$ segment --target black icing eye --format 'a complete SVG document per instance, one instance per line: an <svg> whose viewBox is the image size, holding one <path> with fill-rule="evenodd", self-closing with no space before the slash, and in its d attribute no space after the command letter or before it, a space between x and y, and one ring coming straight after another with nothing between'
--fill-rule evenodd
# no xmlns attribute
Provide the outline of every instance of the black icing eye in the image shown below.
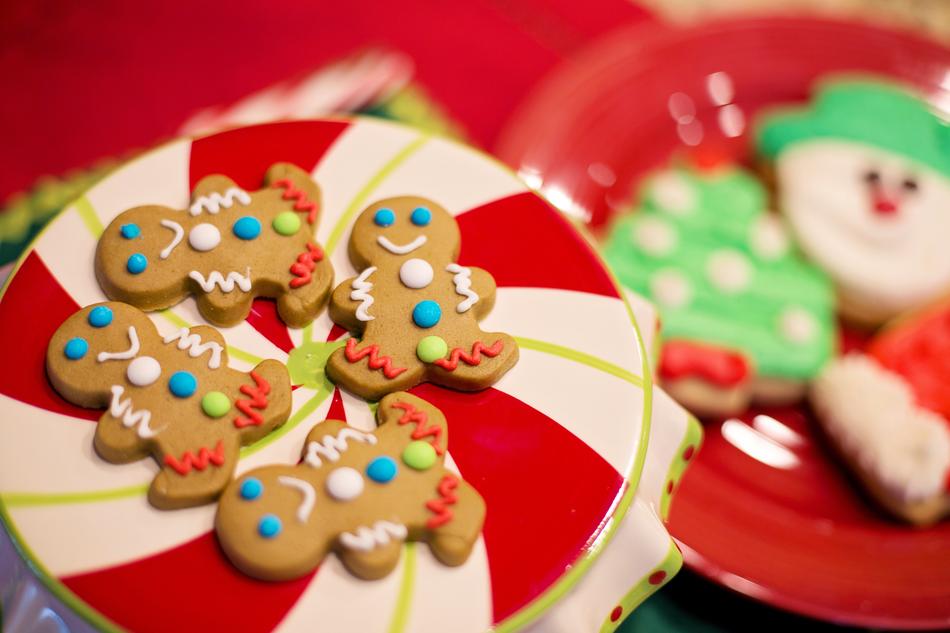
<svg viewBox="0 0 950 633"><path fill-rule="evenodd" d="M872 185L878 185L881 181L881 177L880 173L876 170L869 170L864 173L863 179L867 184Z"/></svg>
<svg viewBox="0 0 950 633"><path fill-rule="evenodd" d="M901 185L904 191L911 192L915 192L919 189L919 185L916 179L912 177L907 177L903 180Z"/></svg>

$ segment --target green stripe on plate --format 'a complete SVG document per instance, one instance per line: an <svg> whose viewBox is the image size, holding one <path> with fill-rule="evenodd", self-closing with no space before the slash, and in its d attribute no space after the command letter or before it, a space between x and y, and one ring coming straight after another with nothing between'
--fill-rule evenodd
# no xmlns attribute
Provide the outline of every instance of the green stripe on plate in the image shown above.
<svg viewBox="0 0 950 633"><path fill-rule="evenodd" d="M415 577L415 568L416 556L415 543L409 542L404 546L402 576L400 580L400 588L389 628L389 633L404 633L406 626L411 606Z"/></svg>
<svg viewBox="0 0 950 633"><path fill-rule="evenodd" d="M521 347L562 357L569 360L584 364L622 379L642 389L643 381L641 377L629 371L610 362L586 353L570 348L547 342L529 338L516 336L515 339Z"/></svg>
<svg viewBox="0 0 950 633"><path fill-rule="evenodd" d="M87 503L91 503L145 495L148 489L148 484L140 484L132 486L106 490L70 493L0 493L0 498L8 508Z"/></svg>
<svg viewBox="0 0 950 633"><path fill-rule="evenodd" d="M228 345L227 349L229 356L255 365L261 363L264 359L255 355L230 345Z"/></svg>
<svg viewBox="0 0 950 633"><path fill-rule="evenodd" d="M90 202L86 196L81 196L74 204L78 214L86 227L94 237L98 238L104 232L104 227Z"/></svg>

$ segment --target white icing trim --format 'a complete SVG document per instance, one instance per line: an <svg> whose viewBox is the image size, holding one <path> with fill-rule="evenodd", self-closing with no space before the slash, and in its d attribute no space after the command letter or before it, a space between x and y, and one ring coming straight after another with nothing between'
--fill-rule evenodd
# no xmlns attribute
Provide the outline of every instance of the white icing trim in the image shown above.
<svg viewBox="0 0 950 633"><path fill-rule="evenodd" d="M342 428L336 437L326 434L321 441L310 441L307 445L307 450L304 462L313 467L318 468L322 466L321 456L331 462L338 461L342 452L348 449L347 438L371 445L376 445L377 439L375 435L349 428Z"/></svg>
<svg viewBox="0 0 950 633"><path fill-rule="evenodd" d="M302 494L303 498L300 505L297 510L296 517L301 523L306 523L313 509L316 499L316 494L312 485L308 482L302 479L288 476L279 476L278 481L280 484L297 490Z"/></svg>
<svg viewBox="0 0 950 633"><path fill-rule="evenodd" d="M405 255L414 251L424 245L427 241L426 235L420 235L410 242L404 245L396 245L384 236L380 235L377 239L378 244L391 253L398 255Z"/></svg>
<svg viewBox="0 0 950 633"><path fill-rule="evenodd" d="M167 259L175 248L181 241L184 235L184 230L182 225L172 220L164 219L160 221L160 225L173 231L175 234L172 240L160 253L160 259Z"/></svg>
<svg viewBox="0 0 950 633"><path fill-rule="evenodd" d="M225 293L229 293L233 291L236 284L243 292L249 292L252 287L252 282L250 276L250 268L247 266L245 276L236 271L231 271L225 278L220 271L213 271L208 275L207 280L199 271L191 271L188 276L199 284L202 290L208 293L212 292L217 285Z"/></svg>
<svg viewBox="0 0 950 633"><path fill-rule="evenodd" d="M249 194L245 191L237 187L231 187L225 191L223 195L216 192L197 198L190 207L189 211L192 216L196 216L205 211L211 214L217 214L221 208L230 208L236 199L243 206L249 205L251 201Z"/></svg>
<svg viewBox="0 0 950 633"><path fill-rule="evenodd" d="M188 328L181 328L181 329L164 337L163 339L164 343L168 344L178 339L177 348L180 350L187 350L190 357L196 358L210 349L211 353L208 363L209 368L216 369L220 367L223 348L219 343L212 341L202 343L201 338L198 334L190 333Z"/></svg>
<svg viewBox="0 0 950 633"><path fill-rule="evenodd" d="M130 341L130 348L121 352L108 352L104 351L99 353L97 357L98 362L103 362L109 360L131 360L137 355L140 349L140 345L136 330L134 326L129 326L128 333Z"/></svg>
<svg viewBox="0 0 950 633"><path fill-rule="evenodd" d="M368 281L369 276L378 269L374 265L363 271L351 284L352 291L350 295L350 300L362 302L356 311L356 317L362 321L369 321L376 318L368 314L368 309L373 305L374 299L370 293L373 287L373 283Z"/></svg>
<svg viewBox="0 0 950 633"><path fill-rule="evenodd" d="M471 289L471 270L456 263L450 263L446 268L447 271L455 274L453 278L456 293L467 298L457 305L456 309L458 313L463 313L469 310L479 299L479 295Z"/></svg>
<svg viewBox="0 0 950 633"><path fill-rule="evenodd" d="M409 534L405 525L383 520L379 520L374 523L372 527L360 526L352 532L344 532L339 537L342 545L348 549L363 552L367 552L382 546L388 545L393 539L400 541L405 540Z"/></svg>
<svg viewBox="0 0 950 633"><path fill-rule="evenodd" d="M150 411L145 409L133 410L131 397L123 401L121 399L125 389L121 386L115 385L111 387L112 397L109 410L110 415L120 420L123 425L127 428L137 427L137 434L142 439L148 439L157 435L162 429L154 430L149 427L151 415Z"/></svg>

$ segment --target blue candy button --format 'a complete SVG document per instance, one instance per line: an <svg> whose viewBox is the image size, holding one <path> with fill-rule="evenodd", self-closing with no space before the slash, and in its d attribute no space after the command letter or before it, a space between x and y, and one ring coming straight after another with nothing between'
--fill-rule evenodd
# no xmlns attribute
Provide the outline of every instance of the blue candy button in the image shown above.
<svg viewBox="0 0 950 633"><path fill-rule="evenodd" d="M139 226L135 224L125 224L120 227L120 233L124 239L133 239L138 237L142 234Z"/></svg>
<svg viewBox="0 0 950 633"><path fill-rule="evenodd" d="M427 226L431 221L432 215L430 209L423 207L418 207L413 210L410 218L413 224L419 226Z"/></svg>
<svg viewBox="0 0 950 633"><path fill-rule="evenodd" d="M107 326L112 322L113 316L111 309L105 306L97 306L90 311L88 317L88 322L92 327L101 328Z"/></svg>
<svg viewBox="0 0 950 633"><path fill-rule="evenodd" d="M139 274L145 270L147 266L147 259L142 253L135 253L128 258L127 265L127 270L132 274Z"/></svg>
<svg viewBox="0 0 950 633"><path fill-rule="evenodd" d="M256 478L251 477L243 481L240 488L240 495L243 499L251 501L257 499L263 493L263 486L260 480Z"/></svg>
<svg viewBox="0 0 950 633"><path fill-rule="evenodd" d="M366 472L368 477L372 480L381 483L386 483L392 480L396 476L397 470L397 465L394 459L387 456L381 456L372 460L367 467Z"/></svg>
<svg viewBox="0 0 950 633"><path fill-rule="evenodd" d="M194 394L197 388L197 382L196 378L192 373L185 371L178 371L171 376L168 383L169 389L174 396L181 398L187 398Z"/></svg>
<svg viewBox="0 0 950 633"><path fill-rule="evenodd" d="M376 225L383 227L391 226L395 221L395 214L390 208L382 208L377 211L374 216L374 221Z"/></svg>
<svg viewBox="0 0 950 633"><path fill-rule="evenodd" d="M413 309L412 316L414 323L421 328L430 328L437 324L441 317L441 309L437 302L430 300L425 300L418 303Z"/></svg>
<svg viewBox="0 0 950 633"><path fill-rule="evenodd" d="M244 216L237 220L233 226L233 233L239 238L243 240L252 240L259 236L261 232L261 223L257 218L250 216Z"/></svg>
<svg viewBox="0 0 950 633"><path fill-rule="evenodd" d="M65 356L71 360L77 360L84 357L88 350L88 344L86 340L80 337L76 337L69 340L65 346L64 350Z"/></svg>
<svg viewBox="0 0 950 633"><path fill-rule="evenodd" d="M279 518L272 514L267 514L262 517L258 526L258 530L260 535L265 538L272 538L278 535L282 529L282 524Z"/></svg>

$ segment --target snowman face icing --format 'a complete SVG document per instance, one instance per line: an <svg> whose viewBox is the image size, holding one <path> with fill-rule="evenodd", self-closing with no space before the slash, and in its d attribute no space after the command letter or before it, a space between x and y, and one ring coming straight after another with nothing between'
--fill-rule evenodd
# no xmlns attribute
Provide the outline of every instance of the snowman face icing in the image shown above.
<svg viewBox="0 0 950 633"><path fill-rule="evenodd" d="M950 249L946 243L950 232L950 183L938 172L897 155L865 144L827 139L819 139L794 145L779 156L777 170L781 191L781 202L804 251L832 276L845 293L864 303L879 305L889 311L897 312L925 302L950 287Z"/></svg>

